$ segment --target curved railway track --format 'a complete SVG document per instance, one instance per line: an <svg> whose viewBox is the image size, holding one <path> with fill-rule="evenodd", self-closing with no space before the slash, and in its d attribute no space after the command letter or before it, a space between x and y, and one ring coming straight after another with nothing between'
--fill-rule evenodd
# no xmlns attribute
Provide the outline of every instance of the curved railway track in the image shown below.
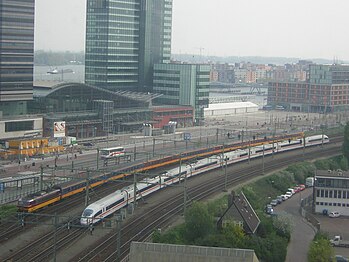
<svg viewBox="0 0 349 262"><path fill-rule="evenodd" d="M122 238L122 258L127 255L131 241L142 241L148 237L154 229L162 227L182 211L183 207L183 194L181 193L174 198L162 203L152 210L144 213L141 216L133 217L123 225ZM64 247L73 241L77 240L82 234L85 234L87 229L81 229L75 228L68 231L65 225L60 225L57 230L55 239L52 238L52 232L42 237L34 243L23 248L4 261L46 261L54 251ZM82 253L78 256L70 261L108 261L115 260L116 255L115 251L116 243L116 237L114 231L101 241L97 242L96 246ZM331 141L333 142L325 147L320 152L316 152L303 156L300 149L297 159L293 158L289 160L286 153L279 154L285 156L282 161L271 159L265 169L267 173L296 161L301 161L338 153L338 148L331 145L341 140L341 137L333 137ZM224 184L224 177L218 176L199 186L192 189L188 192L191 200L200 200L222 189ZM260 163L255 166L245 166L234 172L238 176L228 177L228 186L236 185L260 175ZM74 201L81 201L81 196ZM72 201L66 201L71 205ZM62 209L67 208L63 204ZM306 151L311 151L307 147ZM265 158L269 160L271 156ZM56 245L53 244L56 240Z"/></svg>
<svg viewBox="0 0 349 262"><path fill-rule="evenodd" d="M143 241L150 236L154 229L160 228L166 225L172 219L183 211L183 194L181 193L174 198L163 202L155 208L128 222L123 226L122 237L122 252L121 257L125 257L129 251L131 241ZM117 246L115 233L113 233L97 244L94 248L88 250L70 260L72 261L115 261L116 255L115 247ZM203 184L188 191L189 199L198 201L204 199L222 189L224 185L224 178L217 179L216 177L207 181ZM311 155L300 156L296 158L279 160L271 160L265 168L265 172L271 172L293 163L325 156L334 155L338 153L338 148L332 148L330 149L325 149L321 152L317 152ZM253 167L247 166L233 172L239 176L228 178L228 186L235 186L250 179L257 177L261 175L260 164Z"/></svg>

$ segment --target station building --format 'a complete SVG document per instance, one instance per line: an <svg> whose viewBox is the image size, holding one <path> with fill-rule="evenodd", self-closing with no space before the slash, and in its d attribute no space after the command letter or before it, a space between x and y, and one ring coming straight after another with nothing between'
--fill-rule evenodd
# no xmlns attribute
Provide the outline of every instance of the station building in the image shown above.
<svg viewBox="0 0 349 262"><path fill-rule="evenodd" d="M349 172L340 170L336 171L321 171L316 172L315 178L314 189L314 194L315 212L318 213L328 212L332 212L337 211L342 215L349 216Z"/></svg>
<svg viewBox="0 0 349 262"><path fill-rule="evenodd" d="M7 140L16 138L37 137L55 137L54 132L55 124L60 123L64 123L65 127L63 136L69 136L79 138L77 139L101 136L126 132L141 132L144 123L149 123L158 128L162 128L170 121L176 121L179 127L192 126L193 122L194 109L190 106L181 106L165 105L157 107L153 107L152 100L161 94L143 93L117 90L113 91L80 83L59 83L51 86L48 84L34 88L34 100L28 103L28 110L31 115L24 115L17 117L0 117L0 132L1 140Z"/></svg>

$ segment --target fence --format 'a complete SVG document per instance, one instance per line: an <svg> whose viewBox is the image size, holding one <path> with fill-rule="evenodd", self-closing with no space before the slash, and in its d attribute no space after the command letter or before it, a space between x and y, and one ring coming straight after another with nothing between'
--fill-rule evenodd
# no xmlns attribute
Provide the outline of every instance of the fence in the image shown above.
<svg viewBox="0 0 349 262"><path fill-rule="evenodd" d="M313 196L311 194L310 196L304 199L302 199L301 203L300 212L302 216L303 217L316 228L317 231L320 231L321 226L320 223L312 213L313 200Z"/></svg>

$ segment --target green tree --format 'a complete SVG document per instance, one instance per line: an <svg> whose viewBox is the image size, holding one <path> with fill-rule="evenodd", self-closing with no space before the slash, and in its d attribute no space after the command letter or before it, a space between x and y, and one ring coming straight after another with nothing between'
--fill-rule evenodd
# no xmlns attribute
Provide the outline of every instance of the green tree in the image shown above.
<svg viewBox="0 0 349 262"><path fill-rule="evenodd" d="M244 232L242 228L234 223L232 222L228 222L224 227L222 231L227 243L229 243L231 247L238 248L243 248L245 244L246 240L246 237Z"/></svg>
<svg viewBox="0 0 349 262"><path fill-rule="evenodd" d="M190 243L195 242L196 238L197 239L203 238L212 232L213 232L214 228L213 217L208 211L207 207L203 204L198 202L194 202L191 208L186 211L185 218L185 223L186 233L185 231L186 238Z"/></svg>
<svg viewBox="0 0 349 262"><path fill-rule="evenodd" d="M308 254L308 261L311 262L325 262L332 261L334 254L333 248L331 246L329 240L328 240L324 238L320 238L311 243Z"/></svg>
<svg viewBox="0 0 349 262"><path fill-rule="evenodd" d="M340 167L341 169L346 171L347 169L348 171L348 161L346 157L342 156L340 162Z"/></svg>
<svg viewBox="0 0 349 262"><path fill-rule="evenodd" d="M342 148L343 154L349 162L349 122L348 122L345 127L344 134L344 140Z"/></svg>
<svg viewBox="0 0 349 262"><path fill-rule="evenodd" d="M273 225L276 230L276 231L279 236L287 238L289 240L290 240L291 234L291 217L285 213L281 213L277 215L279 216L273 218Z"/></svg>

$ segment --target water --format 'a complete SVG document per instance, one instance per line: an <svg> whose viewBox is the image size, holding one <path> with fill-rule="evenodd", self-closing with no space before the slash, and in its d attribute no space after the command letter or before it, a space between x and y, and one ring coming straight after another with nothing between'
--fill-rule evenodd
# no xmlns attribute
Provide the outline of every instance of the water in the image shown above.
<svg viewBox="0 0 349 262"><path fill-rule="evenodd" d="M62 82L60 81L69 82L75 82L82 83L84 82L84 78L85 66L83 65L65 65L63 66L34 66L34 82L47 81ZM46 72L54 70L57 69L59 73L57 74L49 74ZM63 71L68 71L72 70L72 72L67 72L61 73L63 69Z"/></svg>

